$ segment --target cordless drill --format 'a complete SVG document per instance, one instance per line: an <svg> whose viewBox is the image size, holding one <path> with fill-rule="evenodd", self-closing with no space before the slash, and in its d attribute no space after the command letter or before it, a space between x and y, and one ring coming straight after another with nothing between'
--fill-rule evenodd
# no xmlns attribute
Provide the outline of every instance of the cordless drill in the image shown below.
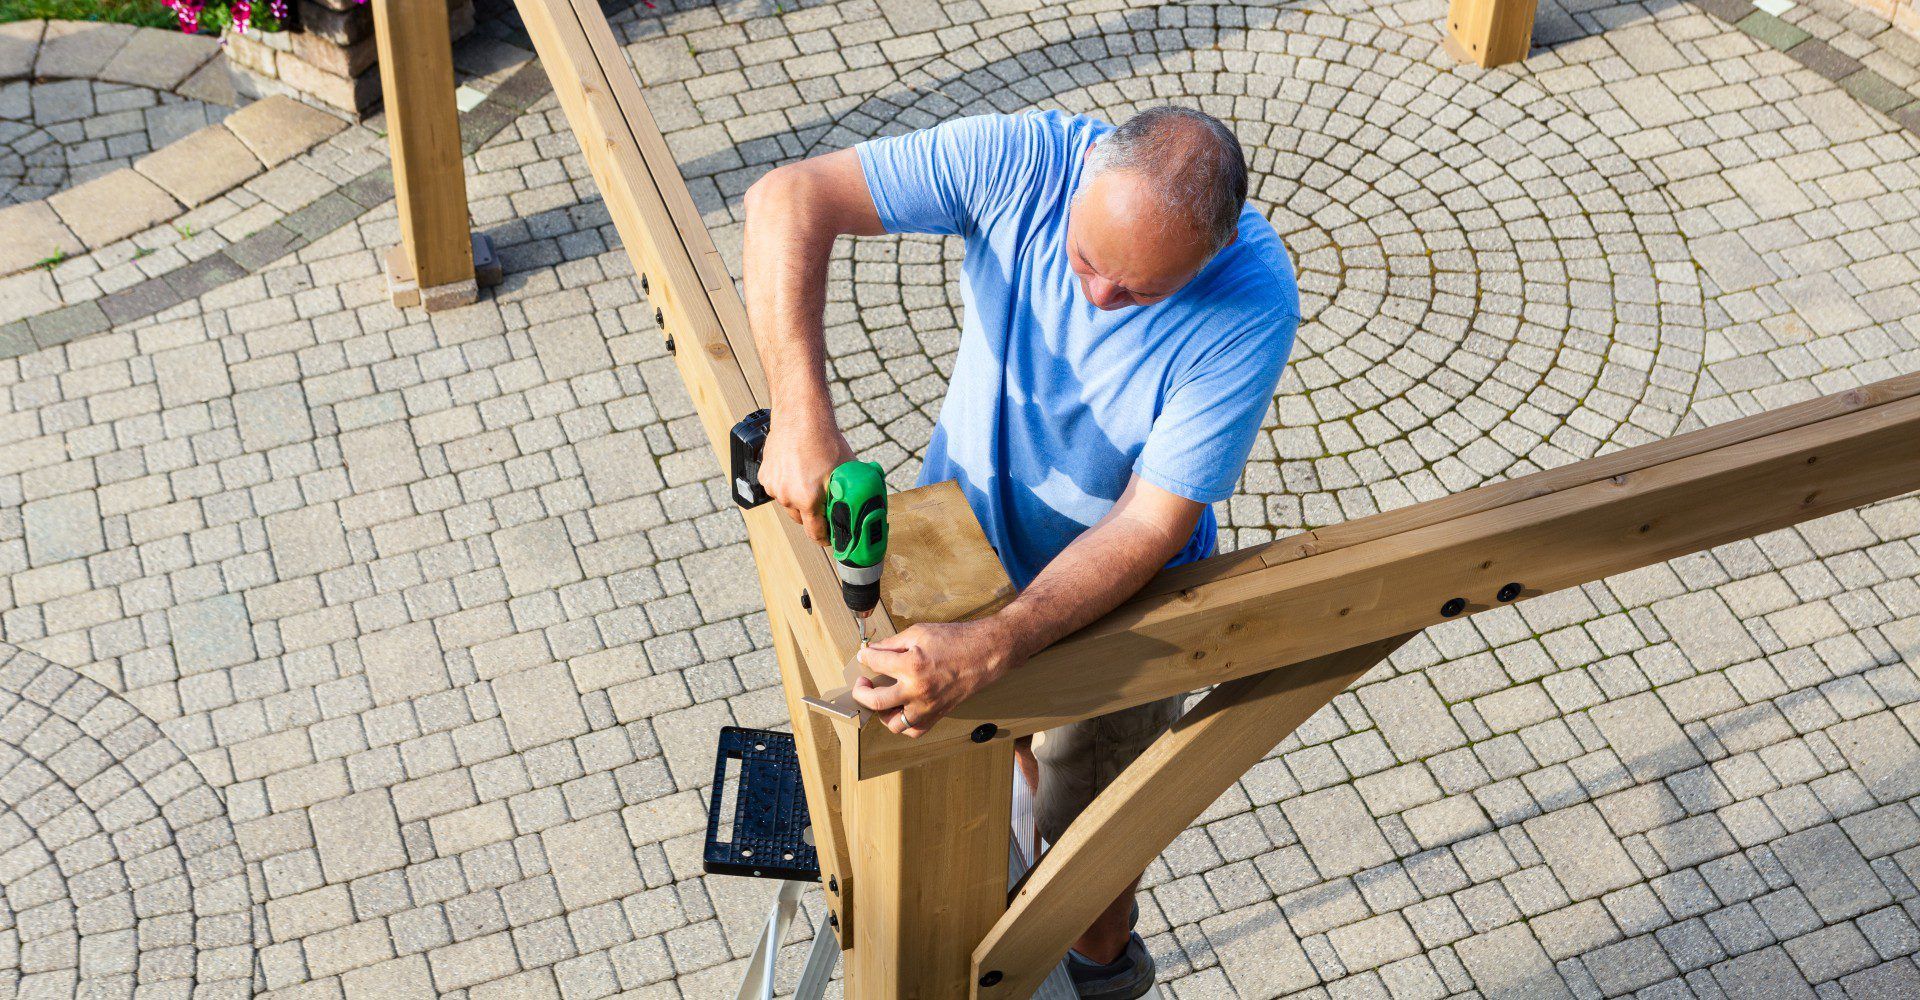
<svg viewBox="0 0 1920 1000"><path fill-rule="evenodd" d="M867 638L866 619L878 604L881 574L888 540L885 481L881 467L874 462L845 461L828 476L823 515L828 525L829 543L843 599L858 621L863 644ZM732 487L735 501L743 510L755 507L771 499L759 484L759 471L771 419L769 410L759 409L732 427L730 450Z"/></svg>

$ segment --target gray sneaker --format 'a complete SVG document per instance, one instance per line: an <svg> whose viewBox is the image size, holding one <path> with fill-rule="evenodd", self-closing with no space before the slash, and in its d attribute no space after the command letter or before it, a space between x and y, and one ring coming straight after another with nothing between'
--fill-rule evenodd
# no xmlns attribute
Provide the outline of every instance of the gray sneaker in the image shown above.
<svg viewBox="0 0 1920 1000"><path fill-rule="evenodd" d="M1111 964L1094 964L1071 950L1067 956L1068 972L1080 1000L1135 1000L1149 992L1155 985L1155 965L1140 936L1133 932L1122 955Z"/></svg>

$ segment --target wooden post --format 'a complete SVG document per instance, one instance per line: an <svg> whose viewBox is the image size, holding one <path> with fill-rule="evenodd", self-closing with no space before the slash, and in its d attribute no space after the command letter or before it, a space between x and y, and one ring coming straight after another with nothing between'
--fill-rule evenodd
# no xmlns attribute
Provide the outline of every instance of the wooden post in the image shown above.
<svg viewBox="0 0 1920 1000"><path fill-rule="evenodd" d="M1446 48L1457 58L1484 67L1492 67L1523 60L1529 54L1537 0L1450 0L1446 26L1443 36Z"/></svg>
<svg viewBox="0 0 1920 1000"><path fill-rule="evenodd" d="M960 1000L970 995L972 951L1006 909L1013 770L1013 740L990 726L961 753L925 766L862 780L856 776L857 751L842 753L846 827L852 843L854 947L847 963L847 996L868 1000ZM990 614L1013 596L1014 590L957 484L944 482L889 496L890 542L881 596L892 629L904 629L918 622L953 622ZM885 732L876 720L860 731L842 730L854 743Z"/></svg>
<svg viewBox="0 0 1920 1000"><path fill-rule="evenodd" d="M846 996L866 1000L965 1000L972 986L972 951L1006 910L1014 741L1003 737L925 765L874 778L844 777L854 858L854 948L847 967ZM842 764L850 769L853 758L849 753Z"/></svg>
<svg viewBox="0 0 1920 1000"><path fill-rule="evenodd" d="M840 739L832 724L803 706L802 698L818 694L804 661L804 655L779 603L768 601L768 616L803 779L803 786L821 873L821 882L843 952L851 948L852 911L846 904L853 878L844 817ZM769 591L765 562L760 563L763 592Z"/></svg>
<svg viewBox="0 0 1920 1000"><path fill-rule="evenodd" d="M478 297L473 240L470 232L452 61L449 13L445 0L372 0L372 4L395 190L402 242L387 254L389 288L396 306L423 304L429 311L472 303Z"/></svg>

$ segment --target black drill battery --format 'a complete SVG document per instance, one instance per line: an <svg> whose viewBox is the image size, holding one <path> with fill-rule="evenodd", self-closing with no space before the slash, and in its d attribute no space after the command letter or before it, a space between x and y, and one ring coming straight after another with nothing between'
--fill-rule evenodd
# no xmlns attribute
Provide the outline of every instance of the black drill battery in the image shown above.
<svg viewBox="0 0 1920 1000"><path fill-rule="evenodd" d="M759 484L759 471L771 422L770 409L760 409L750 414L734 425L730 435L730 470L733 496L737 505L743 509L753 508L771 499Z"/></svg>

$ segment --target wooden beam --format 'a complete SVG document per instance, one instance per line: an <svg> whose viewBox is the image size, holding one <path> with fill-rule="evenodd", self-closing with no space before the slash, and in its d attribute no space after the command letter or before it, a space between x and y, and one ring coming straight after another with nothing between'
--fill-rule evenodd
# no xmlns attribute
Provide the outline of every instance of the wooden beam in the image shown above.
<svg viewBox="0 0 1920 1000"><path fill-rule="evenodd" d="M1160 573L1135 596L1135 602L1167 596L1205 583L1382 538L1601 481L1901 399L1920 397L1920 374L1909 374L1805 401L1642 445L1452 494L1429 501L1291 535L1224 555Z"/></svg>
<svg viewBox="0 0 1920 1000"><path fill-rule="evenodd" d="M1004 734L1020 735L1312 658L1446 620L1442 606L1457 596L1468 614L1500 603L1495 595L1506 583L1521 583L1523 598L1557 590L1920 488L1920 462L1914 461L1914 441L1920 438L1920 401L1904 378L1897 384L1834 397L1806 412L1838 414L1752 436L1745 427L1703 433L1717 448L1667 442L1611 457L1612 476L1482 508L1475 499L1446 501L1448 515L1434 520L1416 512L1382 516L1415 526L1373 537L1362 527L1353 533L1364 540L1252 567L1247 556L1223 561L1228 572L1211 580L1200 567L1186 572L1193 585L1136 599L1046 651L962 705L917 740L869 733L860 746L860 773L867 776L914 765L965 745L976 726L991 722ZM1763 415L1748 419L1770 428L1779 422Z"/></svg>
<svg viewBox="0 0 1920 1000"><path fill-rule="evenodd" d="M736 289L714 251L679 172L640 94L630 66L600 11L588 0L517 0L516 4L626 250L674 342L674 359L716 459L724 469L732 424L768 403L767 391ZM826 554L771 503L743 513L753 551L764 581L767 606L788 622L815 690L828 690L841 684L841 669L858 644L852 613L831 596L838 585ZM878 615L872 624L878 635L892 634L888 620Z"/></svg>
<svg viewBox="0 0 1920 1000"><path fill-rule="evenodd" d="M747 382L762 407L768 404L765 378L750 335L744 305L708 231L668 145L646 105L635 72L596 0L572 0L572 7L626 129L623 139L630 139L653 182L652 191L666 211L667 226L649 232L661 245L660 261L669 272L665 287L667 295L706 296L705 308L691 307L684 319L727 340ZM715 453L724 462L725 450Z"/></svg>
<svg viewBox="0 0 1920 1000"><path fill-rule="evenodd" d="M475 276L452 60L448 6L441 0L373 0L373 17L404 259L419 289L426 290L474 281Z"/></svg>
<svg viewBox="0 0 1920 1000"><path fill-rule="evenodd" d="M1450 0L1443 40L1448 51L1458 59L1487 68L1523 61L1530 51L1536 0Z"/></svg>
<svg viewBox="0 0 1920 1000"><path fill-rule="evenodd" d="M912 773L863 782L851 773L864 732L840 731L842 821L835 831L832 804L813 800L833 793L825 779L809 787L809 804L845 842L824 852L823 866L848 865L837 910L854 944L848 964L848 996L964 998L973 945L1004 909L1012 766L1010 740L993 741ZM620 236L674 343L675 360L714 453L725 464L731 426L769 400L736 289L719 260L606 20L591 0L516 0L519 10ZM829 733L793 706L798 698L839 686L858 634L825 553L771 503L743 513L771 620L792 642L781 654L783 681L807 767L830 766ZM904 496L890 549L887 614L874 615L868 625L876 638L892 634L895 621L941 620L980 609L947 589L957 580L991 595L1010 589L959 490L949 486ZM940 559L947 574L925 572L920 563Z"/></svg>
<svg viewBox="0 0 1920 1000"><path fill-rule="evenodd" d="M883 605L897 630L921 621L946 622L965 620L990 612L1013 597L1013 588L957 484L949 481L888 495L891 540L883 583ZM843 810L842 742L858 739L854 728L837 726L822 714L805 710L801 700L820 695L788 621L775 604L768 610L784 693L795 736L828 902L838 920L842 948L851 948L853 923L851 842ZM913 787L900 787L893 794L909 801L918 793ZM761 582L764 591L775 587L762 563Z"/></svg>
<svg viewBox="0 0 1920 1000"><path fill-rule="evenodd" d="M1286 668L1230 681L1214 689L1153 744L1088 806L1019 886L1009 908L975 950L971 975L976 1000L1028 998L1100 911L1175 838L1239 778L1301 724L1414 635L1407 633Z"/></svg>
<svg viewBox="0 0 1920 1000"><path fill-rule="evenodd" d="M802 780L825 896L843 952L851 947L853 915L850 903L853 871L849 838L843 810L841 737L829 721L803 707L802 698L818 696L789 623L777 611L769 610L769 621L785 699L802 772Z"/></svg>

